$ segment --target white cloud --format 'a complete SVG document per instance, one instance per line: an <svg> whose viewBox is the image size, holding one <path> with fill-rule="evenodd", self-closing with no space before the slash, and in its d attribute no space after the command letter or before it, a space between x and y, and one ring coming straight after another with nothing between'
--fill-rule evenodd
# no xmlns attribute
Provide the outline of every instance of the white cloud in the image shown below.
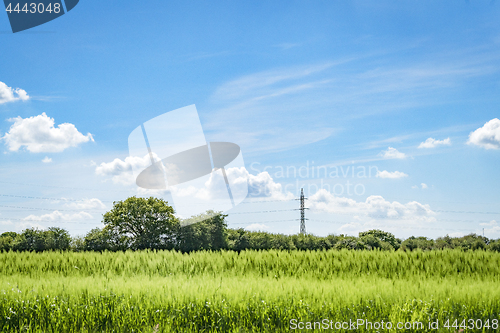
<svg viewBox="0 0 500 333"><path fill-rule="evenodd" d="M413 189L418 189L418 186L417 185L413 185L412 188Z"/></svg>
<svg viewBox="0 0 500 333"><path fill-rule="evenodd" d="M486 223L480 223L481 226L495 226L497 225L497 221L495 220L491 220L490 222Z"/></svg>
<svg viewBox="0 0 500 333"><path fill-rule="evenodd" d="M151 163L149 155L143 158L137 157L126 157L124 161L116 157L112 162L106 163L101 163L98 167L97 165L95 171L97 175L106 176L111 176L113 183L127 185L135 184L135 181L132 169L138 170L147 168Z"/></svg>
<svg viewBox="0 0 500 333"><path fill-rule="evenodd" d="M324 189L323 188L309 198L309 202L311 210L315 210L334 213L357 216L362 216L374 219L402 220L424 221L428 222L436 220L434 217L435 213L428 206L415 201L409 202L406 204L402 204L396 201L390 202L386 200L381 196L377 196L373 195L368 197L364 202L358 202L352 199L343 197L337 197Z"/></svg>
<svg viewBox="0 0 500 333"><path fill-rule="evenodd" d="M65 214L60 212L56 210L52 213L40 215L30 215L23 219L25 221L36 221L41 222L45 221L49 222L66 221L83 220L92 218L92 215L86 212L82 212L71 214Z"/></svg>
<svg viewBox="0 0 500 333"><path fill-rule="evenodd" d="M500 119L496 118L489 121L482 127L470 133L469 138L467 143L479 146L486 149L500 149Z"/></svg>
<svg viewBox="0 0 500 333"><path fill-rule="evenodd" d="M376 177L383 178L395 179L400 178L408 177L408 175L402 172L398 171L390 172L385 170L383 171L378 170L376 176Z"/></svg>
<svg viewBox="0 0 500 333"><path fill-rule="evenodd" d="M29 99L30 98L26 91L22 89L18 88L14 89L10 87L8 87L5 83L1 82L0 83L0 104L17 101L22 100L20 101L25 101Z"/></svg>
<svg viewBox="0 0 500 333"><path fill-rule="evenodd" d="M491 220L490 222L486 223L480 223L481 226L485 227L484 229L484 233L486 237L491 238L498 238L500 235L500 226L496 220ZM479 234L482 234L482 230L479 230L475 233Z"/></svg>
<svg viewBox="0 0 500 333"><path fill-rule="evenodd" d="M282 185L274 181L268 172L262 172L256 175L249 174L245 167L239 168L230 168L226 169L226 173L231 185L231 189L246 189L246 184L248 187L248 196L252 198L267 198L277 200L284 200L294 198L293 194L289 192L283 193ZM208 200L223 197L228 194L225 182L221 180L217 174L213 173L202 189L192 186L181 190L176 190L176 195L181 196L188 196L193 195L199 199Z"/></svg>
<svg viewBox="0 0 500 333"><path fill-rule="evenodd" d="M450 138L447 138L443 140L437 140L433 138L428 138L425 142L419 143L421 144L417 147L420 148L435 148L436 146L443 145L451 145L451 141Z"/></svg>
<svg viewBox="0 0 500 333"><path fill-rule="evenodd" d="M40 230L44 230L47 228L38 223L26 221L27 222L19 222L13 223L13 222L9 220L10 221L0 222L0 225L8 225L10 229L11 229L13 225L14 229L15 230L9 230L10 231L20 232L27 229L32 229L32 228Z"/></svg>
<svg viewBox="0 0 500 333"><path fill-rule="evenodd" d="M249 197L262 197L275 199L280 200L291 199L295 198L293 194L289 192L284 192L281 184L275 182L268 172L262 172L256 175L248 174Z"/></svg>
<svg viewBox="0 0 500 333"><path fill-rule="evenodd" d="M381 154L382 157L388 159L403 159L407 157L406 154L400 152L396 149L392 147L387 147L389 148L385 151L382 151Z"/></svg>
<svg viewBox="0 0 500 333"><path fill-rule="evenodd" d="M42 158L42 162L45 163L50 163L52 162L52 158L50 158L46 156L43 160Z"/></svg>
<svg viewBox="0 0 500 333"><path fill-rule="evenodd" d="M312 66L307 66L266 71L244 76L226 83L219 87L215 92L213 98L217 100L231 100L243 98L252 98L261 99L265 96L278 96L304 89L310 88L310 85L306 83L305 84L291 85L290 81L306 78L314 74L323 72L335 64L330 63L326 63ZM286 86L279 86L285 82Z"/></svg>
<svg viewBox="0 0 500 333"><path fill-rule="evenodd" d="M41 115L25 118L18 117L9 119L9 121L14 122L9 131L2 138L10 151L17 151L24 145L28 151L35 153L46 152L61 152L70 147L75 147L82 143L90 141L94 141L91 134L84 135L78 131L74 124L64 123L54 127L55 122L53 118L48 117L44 112Z"/></svg>
<svg viewBox="0 0 500 333"><path fill-rule="evenodd" d="M256 224L252 224L244 228L247 230L252 231L263 231L269 229L269 227L263 224L259 224L255 223Z"/></svg>
<svg viewBox="0 0 500 333"><path fill-rule="evenodd" d="M106 209L106 207L102 202L102 201L96 198L92 198L90 199L86 199L79 201L73 202L69 202L65 204L65 207L73 208L78 210L97 209Z"/></svg>
<svg viewBox="0 0 500 333"><path fill-rule="evenodd" d="M427 189L428 187L428 185L424 183L421 183L421 188L423 189Z"/></svg>

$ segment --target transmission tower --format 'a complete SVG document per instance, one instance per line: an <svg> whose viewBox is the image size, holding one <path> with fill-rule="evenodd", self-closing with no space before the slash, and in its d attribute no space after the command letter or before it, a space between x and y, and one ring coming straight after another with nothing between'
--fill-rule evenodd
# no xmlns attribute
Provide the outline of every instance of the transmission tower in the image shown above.
<svg viewBox="0 0 500 333"><path fill-rule="evenodd" d="M305 209L307 209L304 205L306 199L304 196L303 188L301 189L300 202L300 210L301 214L300 225L300 234L304 234L306 233L305 220L306 220L305 215Z"/></svg>

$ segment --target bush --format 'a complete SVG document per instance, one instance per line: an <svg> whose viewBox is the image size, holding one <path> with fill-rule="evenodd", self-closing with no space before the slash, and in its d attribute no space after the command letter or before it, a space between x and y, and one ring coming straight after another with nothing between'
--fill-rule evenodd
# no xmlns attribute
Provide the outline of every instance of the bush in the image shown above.
<svg viewBox="0 0 500 333"><path fill-rule="evenodd" d="M400 249L404 251L412 251L416 249L427 250L432 250L434 246L434 241L425 237L416 237L412 236L407 239L401 243L401 245Z"/></svg>

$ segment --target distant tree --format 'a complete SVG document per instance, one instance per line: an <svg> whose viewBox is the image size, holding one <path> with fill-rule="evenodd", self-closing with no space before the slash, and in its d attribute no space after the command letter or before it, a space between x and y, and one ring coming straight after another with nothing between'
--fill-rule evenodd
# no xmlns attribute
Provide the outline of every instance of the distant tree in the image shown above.
<svg viewBox="0 0 500 333"><path fill-rule="evenodd" d="M442 250L443 249L454 249L455 247L455 243L453 238L448 235L444 236L446 237L440 237L436 239L434 243L435 243L434 248Z"/></svg>
<svg viewBox="0 0 500 333"><path fill-rule="evenodd" d="M416 237L412 236L402 242L400 249L404 251L412 251L416 249L427 250L432 250L434 247L434 241L431 239L426 238L428 237Z"/></svg>
<svg viewBox="0 0 500 333"><path fill-rule="evenodd" d="M469 250L473 250L484 249L486 248L489 242L488 238L473 233L456 239L457 245L456 247L458 247L465 251Z"/></svg>
<svg viewBox="0 0 500 333"><path fill-rule="evenodd" d="M267 250L272 249L272 236L270 233L258 231L253 231L255 232L249 232L249 236L250 248L256 250Z"/></svg>
<svg viewBox="0 0 500 333"><path fill-rule="evenodd" d="M382 249L384 243L385 244L392 249L393 249L391 245L388 243L382 241L373 235L369 234L364 236L360 237L360 240L366 245L367 249L371 250L372 249Z"/></svg>
<svg viewBox="0 0 500 333"><path fill-rule="evenodd" d="M273 249L280 250L292 250L296 249L294 242L293 242L291 237L286 235L280 234L273 234L272 237L271 244Z"/></svg>
<svg viewBox="0 0 500 333"><path fill-rule="evenodd" d="M240 252L240 251L248 249L251 247L250 240L249 232L243 229L244 228L241 228L237 229L228 229L228 247L232 250Z"/></svg>
<svg viewBox="0 0 500 333"><path fill-rule="evenodd" d="M492 241L488 244L487 249L491 251L500 252L500 239L499 239L495 241Z"/></svg>
<svg viewBox="0 0 500 333"><path fill-rule="evenodd" d="M181 223L181 227L178 233L178 239L177 248L183 252L187 252L201 250L219 250L228 248L228 238L227 225L225 221L226 215L212 211L206 211L208 212L183 220Z"/></svg>
<svg viewBox="0 0 500 333"><path fill-rule="evenodd" d="M83 246L84 250L89 251L97 251L101 252L107 250L111 250L112 248L111 235L106 231L99 228L94 228L87 233L83 240Z"/></svg>
<svg viewBox="0 0 500 333"><path fill-rule="evenodd" d="M18 235L18 233L14 232L5 232L0 235L0 238L5 237L12 237L10 238L15 239Z"/></svg>
<svg viewBox="0 0 500 333"><path fill-rule="evenodd" d="M143 198L131 197L123 201L114 202L113 208L103 216L103 222L105 225L105 230L111 235L116 235L120 237L126 237L130 242L129 244L131 249L172 249L176 244L176 236L180 225L178 220L174 215L174 209L164 200L152 197L148 198Z"/></svg>
<svg viewBox="0 0 500 333"><path fill-rule="evenodd" d="M361 241L358 239L354 237L343 237L335 244L334 249L339 250L343 249L356 250L362 250L366 249L366 245Z"/></svg>
<svg viewBox="0 0 500 333"><path fill-rule="evenodd" d="M31 229L26 229L19 235L14 239L13 249L17 251L32 251L39 252L43 251L47 249L48 240L47 239L47 235L44 231L33 228Z"/></svg>
<svg viewBox="0 0 500 333"><path fill-rule="evenodd" d="M397 250L401 244L401 240L398 239L391 233L380 230L375 229L359 233L359 237L364 243L364 240L368 241L374 245L369 245L372 247L386 249L390 249L390 247ZM366 236L371 236L380 241L378 242L372 238ZM391 246L389 247L383 243L387 243Z"/></svg>
<svg viewBox="0 0 500 333"><path fill-rule="evenodd" d="M70 249L71 238L68 232L64 229L56 227L49 227L47 231L44 232L45 235L46 247L47 250L58 250L65 251Z"/></svg>
<svg viewBox="0 0 500 333"><path fill-rule="evenodd" d="M0 235L0 252L7 251L13 250L14 240L18 235L16 232L5 232Z"/></svg>
<svg viewBox="0 0 500 333"><path fill-rule="evenodd" d="M321 237L315 236L311 234L299 234L291 236L292 240L296 248L300 250L316 250L321 249L322 246Z"/></svg>
<svg viewBox="0 0 500 333"><path fill-rule="evenodd" d="M85 238L81 236L71 237L70 247L71 251L76 252L80 252L85 251Z"/></svg>

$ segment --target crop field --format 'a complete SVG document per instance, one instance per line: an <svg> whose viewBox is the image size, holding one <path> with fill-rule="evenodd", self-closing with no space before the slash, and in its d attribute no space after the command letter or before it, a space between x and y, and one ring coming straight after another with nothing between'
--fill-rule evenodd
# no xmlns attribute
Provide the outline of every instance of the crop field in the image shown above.
<svg viewBox="0 0 500 333"><path fill-rule="evenodd" d="M185 254L173 251L103 252L86 252L0 253L0 332L274 332L313 331L336 332L345 331L368 332L421 332L498 331L500 316L500 253L481 251L464 252L456 250L403 252L399 251L270 251L215 252L196 252ZM350 325L362 322L354 331Z"/></svg>

